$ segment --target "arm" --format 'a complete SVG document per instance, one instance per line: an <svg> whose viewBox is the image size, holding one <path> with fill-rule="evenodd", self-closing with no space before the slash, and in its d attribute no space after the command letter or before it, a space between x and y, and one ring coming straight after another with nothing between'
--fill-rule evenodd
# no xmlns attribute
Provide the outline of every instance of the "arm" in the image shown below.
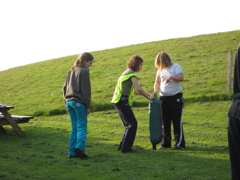
<svg viewBox="0 0 240 180"><path fill-rule="evenodd" d="M63 95L65 101L66 88L66 79L63 86Z"/></svg>
<svg viewBox="0 0 240 180"><path fill-rule="evenodd" d="M154 95L156 95L158 93L160 85L161 80L159 76L156 76L155 82L154 85Z"/></svg>
<svg viewBox="0 0 240 180"><path fill-rule="evenodd" d="M150 100L154 98L154 96L152 94L148 93L145 92L141 87L138 82L136 77L132 77L131 80L135 87L134 91L136 95L137 94L140 94L144 96L145 97Z"/></svg>
<svg viewBox="0 0 240 180"><path fill-rule="evenodd" d="M87 69L86 71L82 71L82 73L81 88L83 97L82 97L84 100L86 104L87 110L87 114L89 114L91 110L90 108L91 100L91 90L90 77L89 72Z"/></svg>
<svg viewBox="0 0 240 180"><path fill-rule="evenodd" d="M66 75L65 80L63 86L63 92L64 102L65 100L66 91L67 85L67 80L69 76L70 71L69 73L68 71L67 77Z"/></svg>
<svg viewBox="0 0 240 180"><path fill-rule="evenodd" d="M65 80L63 86L63 96L64 102L66 105L66 96L65 98L67 91L67 86L70 72L70 70L65 78Z"/></svg>
<svg viewBox="0 0 240 180"><path fill-rule="evenodd" d="M171 81L169 80L172 80L180 82L184 80L184 78L183 74L179 74L175 76L169 76L166 80L167 83Z"/></svg>

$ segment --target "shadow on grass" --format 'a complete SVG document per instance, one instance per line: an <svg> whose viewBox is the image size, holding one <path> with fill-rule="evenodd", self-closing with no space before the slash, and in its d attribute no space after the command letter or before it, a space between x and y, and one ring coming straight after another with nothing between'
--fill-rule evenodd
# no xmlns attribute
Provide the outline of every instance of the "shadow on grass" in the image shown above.
<svg viewBox="0 0 240 180"><path fill-rule="evenodd" d="M81 160L76 158L68 159L67 154L69 135L69 131L65 129L56 129L48 127L24 126L27 137L18 137L12 129L8 128L6 134L0 134L0 140L1 144L0 153L0 179L79 179L80 176L83 179L155 179L157 178L164 179L230 179L229 161L223 158L228 152L227 147L220 147L208 145L191 143L185 150L175 150L171 149L161 150L156 150L148 149L135 145L133 148L139 152L133 153L123 154L116 150L118 144L112 144L111 139L101 133L98 137L88 136L87 145L87 153L89 156L89 160Z"/></svg>

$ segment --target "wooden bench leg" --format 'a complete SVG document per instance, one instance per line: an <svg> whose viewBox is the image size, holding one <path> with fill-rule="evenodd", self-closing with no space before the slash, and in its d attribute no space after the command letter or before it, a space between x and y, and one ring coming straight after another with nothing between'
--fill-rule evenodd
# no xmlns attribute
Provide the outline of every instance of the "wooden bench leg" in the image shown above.
<svg viewBox="0 0 240 180"><path fill-rule="evenodd" d="M25 136L25 134L22 130L18 125L16 122L11 116L8 112L7 110L2 110L2 113L12 127L17 133L19 136Z"/></svg>
<svg viewBox="0 0 240 180"><path fill-rule="evenodd" d="M6 129L5 131L4 127L0 126L0 132L5 133L6 133Z"/></svg>

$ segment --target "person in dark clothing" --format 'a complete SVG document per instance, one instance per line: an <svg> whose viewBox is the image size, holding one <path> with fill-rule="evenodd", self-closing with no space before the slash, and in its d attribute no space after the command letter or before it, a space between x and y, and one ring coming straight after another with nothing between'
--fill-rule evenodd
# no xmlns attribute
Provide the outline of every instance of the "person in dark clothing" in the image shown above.
<svg viewBox="0 0 240 180"><path fill-rule="evenodd" d="M234 82L233 87L234 93L231 99L233 99L233 102L229 110L228 115L229 119L228 126L228 136L229 152L230 158L231 172L232 180L239 180L240 178L240 45L239 45L237 50L236 59L235 57L234 77Z"/></svg>
<svg viewBox="0 0 240 180"><path fill-rule="evenodd" d="M155 97L151 94L144 91L139 84L136 76L136 72L139 72L142 68L143 63L143 59L140 57L136 55L131 57L128 62L127 70L123 72L123 74L119 77L117 85L115 89L113 97L111 102L115 105L114 106L118 112L121 119L125 128L125 132L124 133L121 141L118 148L123 153L136 152L136 151L132 149L133 144L135 139L137 128L137 121L131 107L132 105L132 97L134 93L143 95L145 97L150 100L154 98Z"/></svg>

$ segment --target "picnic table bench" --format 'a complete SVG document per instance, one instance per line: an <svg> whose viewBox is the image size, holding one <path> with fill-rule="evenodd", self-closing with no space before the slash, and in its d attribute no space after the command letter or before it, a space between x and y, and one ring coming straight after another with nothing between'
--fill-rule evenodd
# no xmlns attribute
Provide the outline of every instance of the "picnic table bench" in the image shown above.
<svg viewBox="0 0 240 180"><path fill-rule="evenodd" d="M15 108L12 106L0 106L0 112L3 114L0 114L0 129L2 132L6 132L6 131L3 127L3 125L11 125L12 127L16 132L19 136L25 136L25 134L22 130L18 125L18 124L23 123L28 123L31 118L32 120L33 116L24 116L16 115L12 115L8 112L9 110Z"/></svg>

